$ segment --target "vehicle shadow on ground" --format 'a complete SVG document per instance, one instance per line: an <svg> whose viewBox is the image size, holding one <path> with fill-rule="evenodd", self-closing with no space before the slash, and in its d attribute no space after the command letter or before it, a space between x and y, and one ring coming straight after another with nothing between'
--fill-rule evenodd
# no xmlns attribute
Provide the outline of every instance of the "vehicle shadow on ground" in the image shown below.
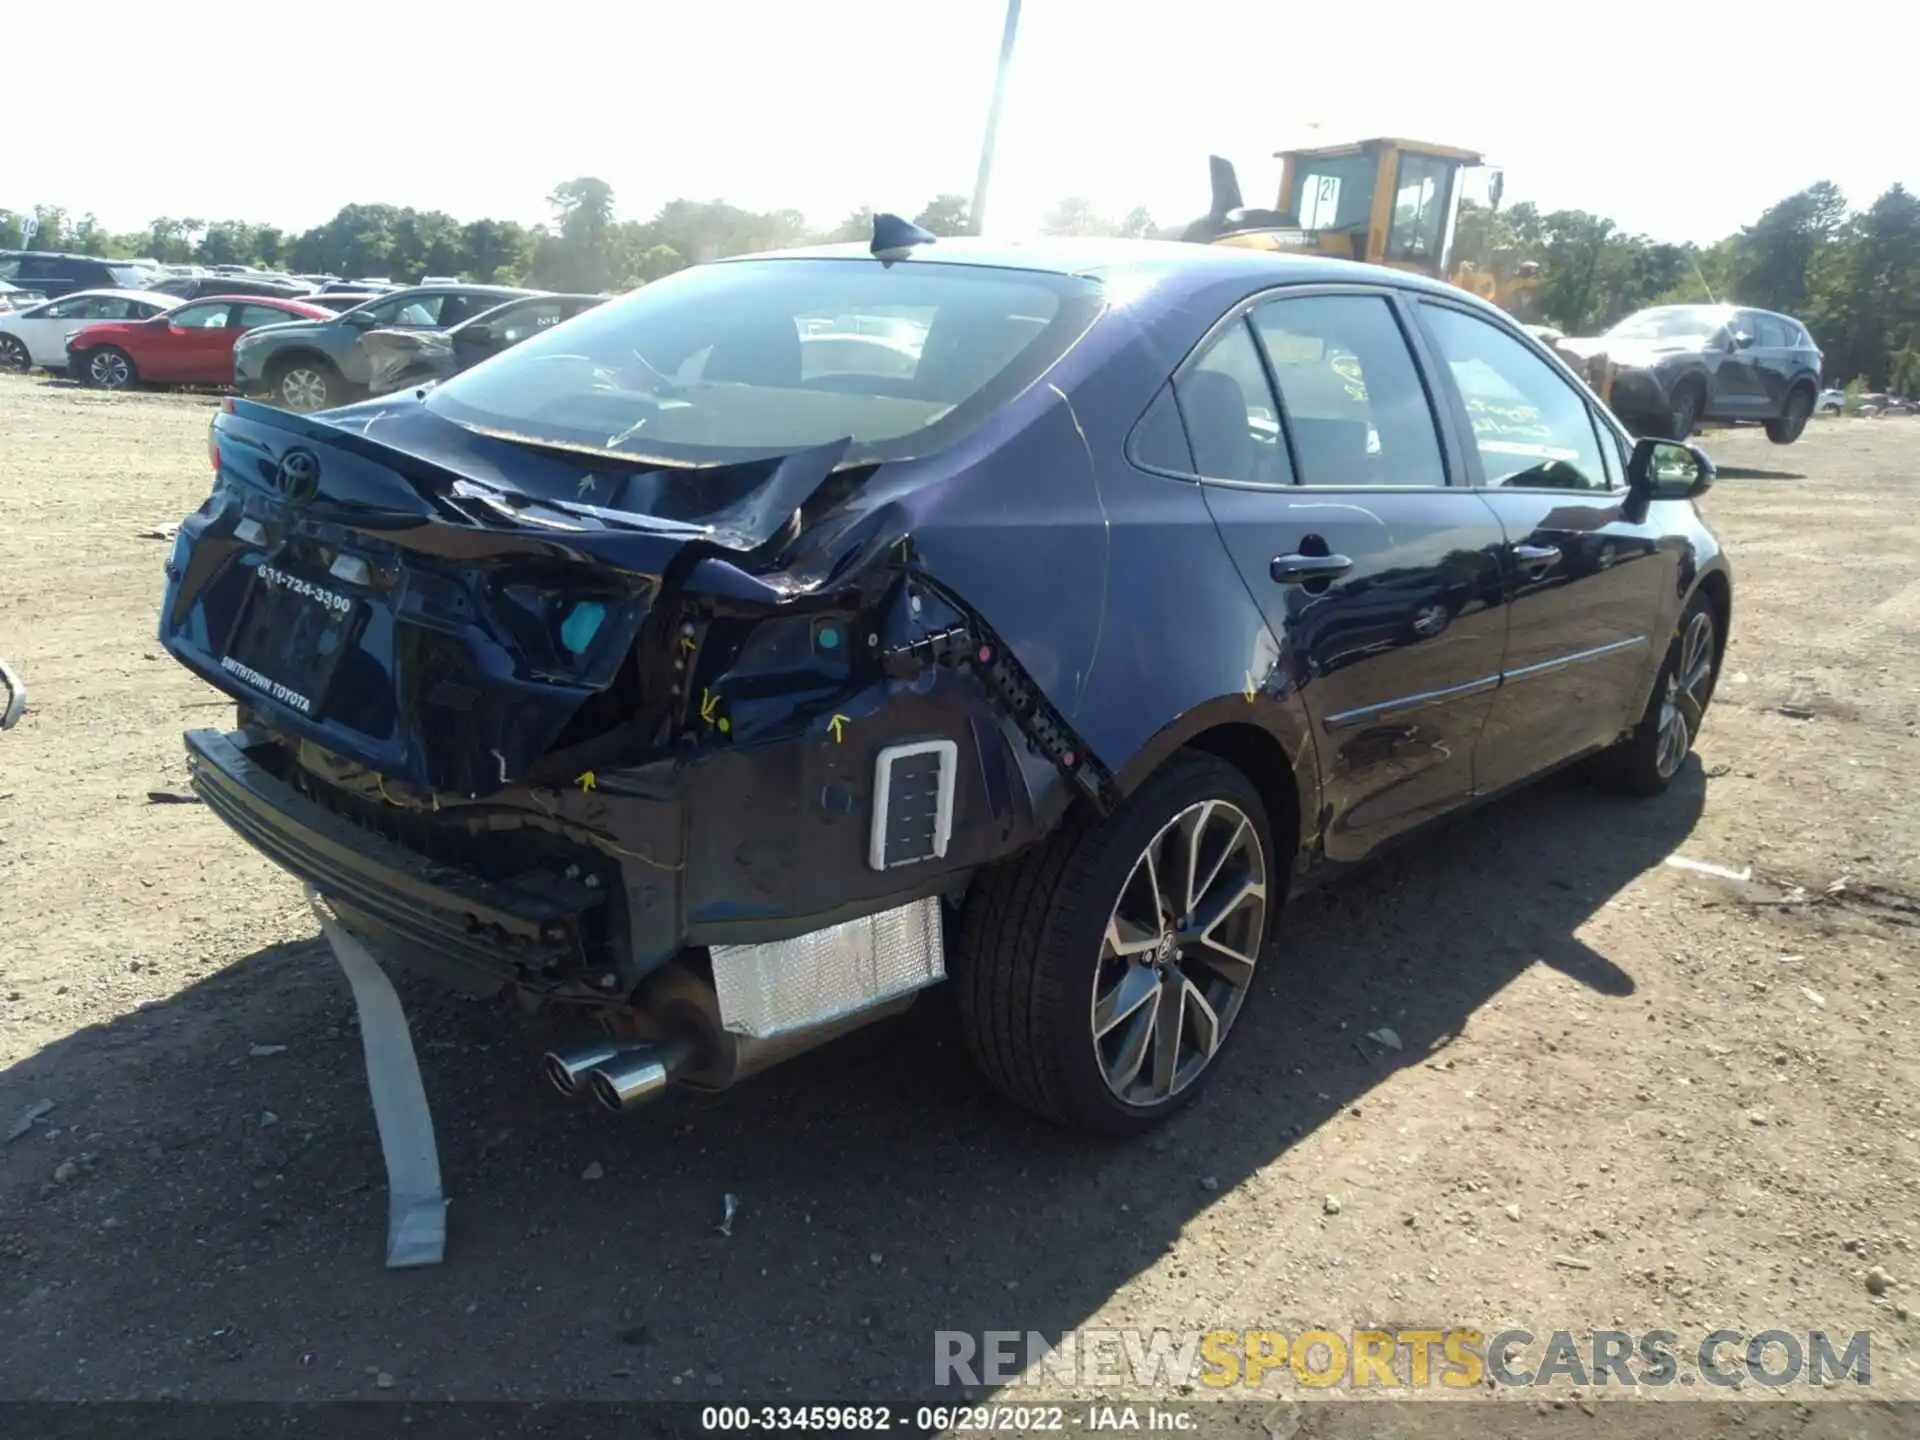
<svg viewBox="0 0 1920 1440"><path fill-rule="evenodd" d="M276 945L118 1023L83 1030L0 1074L0 1122L44 1096L62 1133L0 1146L0 1194L25 1221L0 1297L19 1318L8 1395L265 1397L372 1395L376 1370L392 1377L391 1397L582 1397L720 1400L931 1397L935 1331L1069 1331L1172 1247L1186 1225L1403 1068L1430 1062L1481 1006L1536 962L1582 986L1602 1025L1638 1016L1634 981L1576 934L1607 900L1681 844L1703 809L1706 782L1695 760L1663 799L1630 803L1562 776L1452 823L1437 844L1422 844L1295 902L1217 1081L1198 1107L1128 1145L1083 1141L1031 1122L982 1090L935 1003L714 1097L679 1096L621 1118L561 1100L537 1076L542 1026L405 981L453 1204L448 1260L431 1270L382 1271L383 1180L346 989L318 944ZM1318 1216L1329 1176L1258 1179L1275 1230ZM717 1231L726 1194L739 1197L729 1236ZM1401 1049L1361 1039L1386 1026Z"/></svg>
<svg viewBox="0 0 1920 1440"><path fill-rule="evenodd" d="M1716 465L1716 479L1783 480L1803 480L1808 477L1803 472L1735 465Z"/></svg>

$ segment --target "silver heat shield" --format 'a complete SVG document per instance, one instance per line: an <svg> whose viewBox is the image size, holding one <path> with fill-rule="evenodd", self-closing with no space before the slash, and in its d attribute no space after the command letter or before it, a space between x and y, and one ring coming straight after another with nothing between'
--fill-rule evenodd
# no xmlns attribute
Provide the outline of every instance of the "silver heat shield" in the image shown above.
<svg viewBox="0 0 1920 1440"><path fill-rule="evenodd" d="M932 898L790 939L763 944L712 946L710 956L723 1028L734 1034L763 1039L811 1028L868 1010L939 981L945 977L940 901Z"/></svg>

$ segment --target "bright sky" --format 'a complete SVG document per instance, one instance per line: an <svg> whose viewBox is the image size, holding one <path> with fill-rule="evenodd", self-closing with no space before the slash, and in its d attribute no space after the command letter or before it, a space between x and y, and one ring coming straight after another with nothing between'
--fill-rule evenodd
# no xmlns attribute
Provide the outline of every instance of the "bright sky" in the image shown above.
<svg viewBox="0 0 1920 1440"><path fill-rule="evenodd" d="M552 184L582 174L611 182L622 217L642 218L672 197L721 198L758 210L791 205L824 225L863 205L912 213L936 191L971 193L1006 0L561 0L485 7L451 0L352 0L225 10L90 0L86 26L9 67L5 91L13 115L41 117L0 147L0 207L56 203L125 231L162 214L311 226L353 199L539 222ZM1920 4L1874 6L1858 24L1782 0L1426 0L1025 0L988 211L989 233L1029 231L1053 200L1074 192L1117 214L1143 203L1163 225L1206 210L1206 155L1216 150L1237 162L1248 204L1272 203L1277 148L1395 134L1477 148L1506 171L1506 200L1591 209L1660 239L1712 241L1793 190L1827 177L1863 206L1895 179L1920 188L1910 123Z"/></svg>

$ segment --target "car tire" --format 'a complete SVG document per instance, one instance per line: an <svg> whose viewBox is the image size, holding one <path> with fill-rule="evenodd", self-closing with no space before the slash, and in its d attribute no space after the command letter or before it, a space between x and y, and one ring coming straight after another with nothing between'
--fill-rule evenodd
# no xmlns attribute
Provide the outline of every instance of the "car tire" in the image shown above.
<svg viewBox="0 0 1920 1440"><path fill-rule="evenodd" d="M82 384L90 388L114 391L136 388L141 381L133 358L118 347L106 346L83 352L77 361L70 359L70 367Z"/></svg>
<svg viewBox="0 0 1920 1440"><path fill-rule="evenodd" d="M1183 751L1104 820L1078 811L1044 845L977 876L962 913L954 970L958 1014L968 1050L988 1081L1019 1105L1057 1124L1111 1136L1145 1130L1196 1099L1247 1001L1283 895L1266 806L1250 779L1220 758ZM1198 864L1186 863L1198 835Z"/></svg>
<svg viewBox="0 0 1920 1440"><path fill-rule="evenodd" d="M1632 733L1602 756L1600 778L1612 788L1634 796L1649 797L1664 793L1679 772L1693 746L1716 684L1721 652L1716 631L1719 617L1707 594L1699 593L1690 602L1676 627L1646 709Z"/></svg>
<svg viewBox="0 0 1920 1440"><path fill-rule="evenodd" d="M26 344L16 336L9 334L0 334L0 371L16 371L24 373L32 368L31 356Z"/></svg>
<svg viewBox="0 0 1920 1440"><path fill-rule="evenodd" d="M1811 392L1802 387L1791 391L1786 400L1781 417L1766 421L1765 429L1768 439L1778 445L1790 445L1799 439L1813 410L1814 398Z"/></svg>
<svg viewBox="0 0 1920 1440"><path fill-rule="evenodd" d="M1705 396L1700 382L1695 378L1681 381L1672 398L1672 408L1661 420L1662 438L1680 442L1688 441L1697 427L1704 407Z"/></svg>
<svg viewBox="0 0 1920 1440"><path fill-rule="evenodd" d="M274 363L267 376L267 393L273 404L297 413L310 413L344 403L347 399L345 381L336 368L324 360L304 357L296 357Z"/></svg>

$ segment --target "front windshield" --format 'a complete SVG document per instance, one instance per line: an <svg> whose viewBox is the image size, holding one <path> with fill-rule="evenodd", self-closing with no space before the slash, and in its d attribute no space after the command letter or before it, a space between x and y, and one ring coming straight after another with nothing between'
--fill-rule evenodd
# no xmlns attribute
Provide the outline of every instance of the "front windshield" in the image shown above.
<svg viewBox="0 0 1920 1440"><path fill-rule="evenodd" d="M446 420L508 439L656 460L710 466L778 455L851 437L850 463L908 458L947 446L1037 380L1085 330L1101 308L1102 289L1092 280L1040 272L911 261L890 266L864 259L771 259L696 266L555 327L436 387L424 403Z"/></svg>
<svg viewBox="0 0 1920 1440"><path fill-rule="evenodd" d="M1642 311L1621 322L1608 332L1608 338L1649 340L1656 339L1686 339L1710 337L1726 324L1726 314L1720 310L1698 307L1665 307Z"/></svg>
<svg viewBox="0 0 1920 1440"><path fill-rule="evenodd" d="M1372 155L1358 154L1341 156L1303 156L1296 160L1296 171L1290 203L1295 223L1308 230L1344 230L1366 225L1371 215L1377 163Z"/></svg>

